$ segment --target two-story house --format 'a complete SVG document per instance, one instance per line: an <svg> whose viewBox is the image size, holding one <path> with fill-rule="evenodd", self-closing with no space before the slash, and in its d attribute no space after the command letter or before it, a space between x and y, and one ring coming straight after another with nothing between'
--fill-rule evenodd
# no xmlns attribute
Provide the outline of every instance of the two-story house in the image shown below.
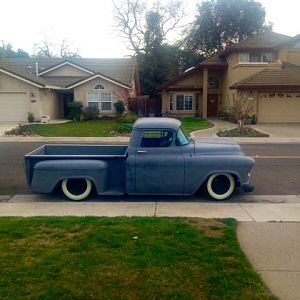
<svg viewBox="0 0 300 300"><path fill-rule="evenodd" d="M81 101L84 106L95 107L99 109L101 115L114 114L114 102L120 100L125 101L129 98L138 96L140 92L138 74L136 60L131 58L103 59L97 59L81 58L69 60L50 58L20 58L18 59L0 59L0 121L26 121L29 112L33 114L36 120L40 120L43 115L47 115L52 119L62 118L68 116L68 103L74 101Z"/></svg>
<svg viewBox="0 0 300 300"><path fill-rule="evenodd" d="M169 82L162 85L158 88L162 94L162 114L167 115L214 117L221 111L228 111L233 102L233 98L242 97L254 100L254 113L257 117L258 122L300 122L300 35L291 37L271 32L266 32L234 45L200 63Z"/></svg>

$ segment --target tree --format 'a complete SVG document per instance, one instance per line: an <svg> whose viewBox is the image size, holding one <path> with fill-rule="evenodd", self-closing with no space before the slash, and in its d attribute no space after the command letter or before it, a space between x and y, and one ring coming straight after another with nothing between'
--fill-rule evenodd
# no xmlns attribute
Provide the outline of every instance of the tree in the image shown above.
<svg viewBox="0 0 300 300"><path fill-rule="evenodd" d="M238 124L238 131L241 133L243 130L245 123L246 120L253 114L254 110L254 98L252 94L252 92L238 92L236 98L233 94L232 103L230 107L230 113L234 119Z"/></svg>
<svg viewBox="0 0 300 300"><path fill-rule="evenodd" d="M192 62L185 56L186 52L182 51L179 44L170 45L167 41L168 35L181 27L180 23L184 15L181 1L175 0L169 2L164 5L160 4L160 2L156 2L152 8L148 8L145 2L141 0L124 0L122 1L114 1L115 10L114 15L117 29L125 40L128 46L134 53L137 59L141 81L142 93L155 98L159 96L156 90L156 87L169 80L187 68L186 64Z"/></svg>
<svg viewBox="0 0 300 300"><path fill-rule="evenodd" d="M6 44L2 40L2 46L0 46L0 58L25 58L29 57L29 54L23 50L22 49L18 49L16 53L12 48L12 46L10 43Z"/></svg>
<svg viewBox="0 0 300 300"><path fill-rule="evenodd" d="M78 58L80 57L78 48L75 52L70 50L70 46L67 40L65 39L64 39L58 43L51 41L46 37L45 37L38 42L34 44L34 56L41 57L56 58L58 57L66 59L69 58Z"/></svg>
<svg viewBox="0 0 300 300"><path fill-rule="evenodd" d="M114 17L117 30L124 39L129 49L134 51L137 56L147 53L150 48L148 43L153 43L154 40L162 42L167 39L170 33L180 27L180 22L184 15L184 11L182 7L182 1L178 0L172 0L164 5L162 5L158 0L151 9L147 6L145 1L141 0L117 0L119 1L112 0L114 5Z"/></svg>
<svg viewBox="0 0 300 300"><path fill-rule="evenodd" d="M266 25L265 20L265 10L261 3L251 0L209 0L211 1L202 2L198 7L198 13L193 24L190 29L187 36L186 43L187 47L199 53L207 56L222 50L227 46L232 44L237 43L241 40L248 38L262 31L271 29L271 25Z"/></svg>

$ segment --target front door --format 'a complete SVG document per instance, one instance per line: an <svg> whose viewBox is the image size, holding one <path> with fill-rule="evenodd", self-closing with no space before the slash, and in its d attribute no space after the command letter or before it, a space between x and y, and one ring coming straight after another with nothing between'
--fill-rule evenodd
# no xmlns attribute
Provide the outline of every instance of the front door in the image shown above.
<svg viewBox="0 0 300 300"><path fill-rule="evenodd" d="M216 117L218 114L218 95L216 94L208 94L207 101L207 116L210 117Z"/></svg>
<svg viewBox="0 0 300 300"><path fill-rule="evenodd" d="M142 136L139 146L136 150L135 170L136 168L135 177L135 182L136 186L135 190L137 194L183 194L184 188L184 158L180 147L175 145L175 132L170 129L165 129L163 130L145 130Z"/></svg>

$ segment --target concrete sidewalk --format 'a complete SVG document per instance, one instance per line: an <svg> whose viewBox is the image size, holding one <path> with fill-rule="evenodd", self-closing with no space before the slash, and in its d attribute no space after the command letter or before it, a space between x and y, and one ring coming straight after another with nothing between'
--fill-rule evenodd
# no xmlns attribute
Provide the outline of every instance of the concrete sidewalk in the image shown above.
<svg viewBox="0 0 300 300"><path fill-rule="evenodd" d="M249 196L244 196L242 202L235 200L235 202L224 201L224 202L207 201L191 199L184 201L183 198L175 199L171 199L156 201L157 198L141 198L141 202L138 198L124 198L119 197L115 198L97 198L81 202L75 202L64 200L61 196L49 195L39 195L30 195L2 196L0 199L0 216L66 216L70 215L75 216L153 216L159 217L163 216L172 217L224 218L234 218L239 221L258 222L279 221L289 221L300 222L300 195L280 195L261 196L257 195Z"/></svg>
<svg viewBox="0 0 300 300"><path fill-rule="evenodd" d="M250 262L261 276L272 292L281 299L288 300L300 300L300 241L300 223L263 223L246 222L239 223L237 232L239 241L242 249L249 259Z"/></svg>

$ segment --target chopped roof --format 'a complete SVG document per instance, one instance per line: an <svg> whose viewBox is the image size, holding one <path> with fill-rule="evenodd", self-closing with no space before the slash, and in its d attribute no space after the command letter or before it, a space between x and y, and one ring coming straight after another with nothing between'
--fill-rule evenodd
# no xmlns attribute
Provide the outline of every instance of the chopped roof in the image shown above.
<svg viewBox="0 0 300 300"><path fill-rule="evenodd" d="M140 129L153 129L168 128L176 130L180 127L181 123L179 120L172 118L167 118L163 117L161 118L155 117L157 118L148 117L146 118L141 118L137 120L134 124L134 127Z"/></svg>
<svg viewBox="0 0 300 300"><path fill-rule="evenodd" d="M289 63L283 63L281 69L269 68L265 69L235 84L230 87L232 89L244 89L256 87L268 87L273 86L286 88L291 87L300 86L300 67Z"/></svg>

